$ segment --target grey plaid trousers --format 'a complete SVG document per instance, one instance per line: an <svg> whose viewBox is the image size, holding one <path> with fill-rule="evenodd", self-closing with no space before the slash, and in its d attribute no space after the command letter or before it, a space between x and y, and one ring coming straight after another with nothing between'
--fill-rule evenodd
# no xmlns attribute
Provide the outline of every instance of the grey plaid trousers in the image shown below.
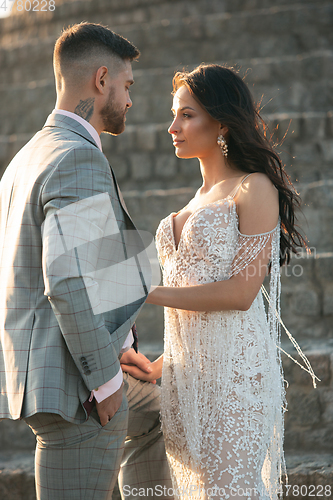
<svg viewBox="0 0 333 500"><path fill-rule="evenodd" d="M131 499L139 498L139 492L148 491L147 497L153 498L152 491L172 491L172 487L162 434L160 428L159 412L160 404L160 387L147 382L137 380L125 373L124 378L124 396L122 404L117 413L105 427L101 427L96 409L93 410L87 422L77 425L64 420L58 414L39 413L24 419L37 436L36 459L36 491L38 500L104 500ZM162 499L173 498L167 495L158 496ZM116 484L119 468L119 489Z"/></svg>

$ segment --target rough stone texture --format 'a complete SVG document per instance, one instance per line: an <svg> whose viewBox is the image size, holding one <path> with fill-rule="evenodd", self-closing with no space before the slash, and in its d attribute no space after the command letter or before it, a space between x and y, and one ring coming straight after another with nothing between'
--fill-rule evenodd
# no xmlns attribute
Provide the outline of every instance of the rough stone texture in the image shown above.
<svg viewBox="0 0 333 500"><path fill-rule="evenodd" d="M288 486L284 486L283 490L285 499L303 499L310 500L314 498L332 498L333 484L333 456L329 454L321 455L319 460L317 455L293 455L287 456L288 478Z"/></svg>
<svg viewBox="0 0 333 500"><path fill-rule="evenodd" d="M0 453L0 498L3 500L36 500L34 480L34 453L32 451L24 453L4 453Z"/></svg>
<svg viewBox="0 0 333 500"><path fill-rule="evenodd" d="M176 212L188 202L200 185L200 173L197 159L181 160L175 157L171 138L169 134L172 80L175 71L185 66L191 68L203 61L232 64L244 75L255 98L262 101L262 114L275 138L287 172L300 194L303 202L298 221L308 239L312 254L293 257L289 265L282 270L282 314L284 322L306 353L320 381L314 390L308 374L283 355L285 377L288 382L285 444L290 485L296 487L285 498L313 498L309 489L312 484L319 499L321 486L333 485L332 437L333 433L333 168L333 72L332 30L333 6L329 0L56 0L55 12L16 14L0 22L0 175L14 155L44 123L54 106L55 98L51 56L54 42L63 26L84 20L106 24L138 45L143 55L133 67L135 82L132 93L133 106L128 114L126 131L118 137L104 135L102 139L104 151L116 173L129 210L139 229L155 232L160 220L171 212ZM35 441L34 436L23 422L1 421L0 429L0 498L6 500L34 500L32 451ZM141 350L153 358L163 350L163 309L147 304L137 320ZM283 348L299 361L285 335L282 330Z"/></svg>
<svg viewBox="0 0 333 500"><path fill-rule="evenodd" d="M7 419L0 421L0 426L1 430L0 435L0 450L5 451L9 450L17 452L24 450L30 450L34 449L35 445L35 437L33 433L24 421L20 421L18 420L14 421Z"/></svg>
<svg viewBox="0 0 333 500"><path fill-rule="evenodd" d="M292 498L310 500L314 498L332 498L333 472L333 454L324 454L320 456L313 454L300 455L294 454L289 454L286 459L288 474L288 484L283 486L283 499L288 500ZM36 500L34 489L34 474L33 453L7 454L2 453L0 456L0 498L4 500Z"/></svg>

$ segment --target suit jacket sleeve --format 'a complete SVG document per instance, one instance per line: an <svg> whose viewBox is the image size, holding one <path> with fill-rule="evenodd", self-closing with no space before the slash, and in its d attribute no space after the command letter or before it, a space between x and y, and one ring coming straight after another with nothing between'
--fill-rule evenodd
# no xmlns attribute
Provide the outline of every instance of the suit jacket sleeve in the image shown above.
<svg viewBox="0 0 333 500"><path fill-rule="evenodd" d="M100 254L100 248L107 229L109 235L116 231L115 212L113 208L117 205L118 200L107 160L98 149L86 144L69 151L54 168L43 189L42 199L45 221L42 228L43 240L43 271L45 290L69 351L88 389L91 390L105 383L117 375L120 367L118 356L132 323L122 325L111 333L105 323L104 314L100 312L96 290L98 286L94 274ZM110 229L110 216L111 212L113 216ZM116 285L113 290L117 294Z"/></svg>

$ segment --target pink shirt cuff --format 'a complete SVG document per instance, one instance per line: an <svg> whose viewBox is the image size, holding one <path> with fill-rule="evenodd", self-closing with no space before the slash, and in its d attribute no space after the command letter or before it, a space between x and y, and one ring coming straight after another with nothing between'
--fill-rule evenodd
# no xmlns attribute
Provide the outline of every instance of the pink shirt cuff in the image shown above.
<svg viewBox="0 0 333 500"><path fill-rule="evenodd" d="M119 371L116 376L106 383L102 385L96 389L91 391L91 400L94 396L96 400L99 403L108 397L113 394L121 387L123 380L123 373L121 368L120 367Z"/></svg>
<svg viewBox="0 0 333 500"><path fill-rule="evenodd" d="M95 389L91 391L91 394L89 400L91 402L94 396L98 403L99 403L116 392L121 386L123 381L123 373L121 367L116 376L109 381ZM124 343L120 352L122 353L126 352L130 348L134 341L131 329Z"/></svg>

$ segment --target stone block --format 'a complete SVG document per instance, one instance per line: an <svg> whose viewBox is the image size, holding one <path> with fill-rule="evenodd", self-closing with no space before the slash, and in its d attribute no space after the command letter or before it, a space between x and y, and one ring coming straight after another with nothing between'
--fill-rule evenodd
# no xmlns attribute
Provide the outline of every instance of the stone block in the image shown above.
<svg viewBox="0 0 333 500"><path fill-rule="evenodd" d="M175 155L171 153L172 154L160 154L156 157L155 164L155 168L154 166L156 176L160 178L171 178L176 175L177 169L177 163Z"/></svg>
<svg viewBox="0 0 333 500"><path fill-rule="evenodd" d="M295 184L297 182L306 183L310 183L315 182L320 180L324 177L329 177L329 175L325 169L321 167L319 168L310 164L304 164L297 163L293 164L287 164L286 169L287 172L290 177L291 181Z"/></svg>
<svg viewBox="0 0 333 500"><path fill-rule="evenodd" d="M174 152L174 147L172 143L172 136L168 133L168 129L171 123L171 118L170 116L170 121L163 123L159 123L155 125L157 135L157 139L158 149L160 151Z"/></svg>
<svg viewBox="0 0 333 500"><path fill-rule="evenodd" d="M148 14L146 10L142 8L132 11L131 20L130 22L135 23L142 23L147 22L149 21ZM128 18L127 20L126 18L126 14L122 13L123 18L122 20L124 24L129 22Z"/></svg>
<svg viewBox="0 0 333 500"><path fill-rule="evenodd" d="M324 353L322 347L320 351L316 352L312 350L308 350L305 345L302 350L309 361L315 375L321 380L316 382L319 393L324 390L326 386L330 386L332 375L331 354L325 352ZM311 376L291 359L284 354L282 356L284 373L286 379L290 385L290 387L303 386L303 390L312 390L313 386L313 382ZM305 363L297 353L294 351L290 353L294 359L303 366L305 367ZM290 352L291 346L290 343L287 348L287 352Z"/></svg>
<svg viewBox="0 0 333 500"><path fill-rule="evenodd" d="M135 142L136 128L132 125L127 125L124 132L116 137L117 151L118 153L122 153L135 150Z"/></svg>
<svg viewBox="0 0 333 500"><path fill-rule="evenodd" d="M326 117L325 113L303 113L300 121L302 137L305 138L309 138L313 143L315 139L324 139L326 134Z"/></svg>
<svg viewBox="0 0 333 500"><path fill-rule="evenodd" d="M124 192L124 197L130 213L133 215L133 219L138 228L149 231L154 235L161 220L172 212L180 209L185 206L194 194L194 190L190 188L183 188L181 189L160 190L150 191L138 191Z"/></svg>
<svg viewBox="0 0 333 500"><path fill-rule="evenodd" d="M154 125L141 125L136 128L136 145L138 150L145 151L156 151L157 145L157 133L156 129Z"/></svg>
<svg viewBox="0 0 333 500"><path fill-rule="evenodd" d="M332 231L333 217L333 209L324 205L324 200L317 199L316 203L322 203L322 208L313 208L313 206L303 206L303 214L299 216L298 221L305 234L306 234L309 246L316 249L316 257L319 258L320 253L330 252L333 247L333 235Z"/></svg>
<svg viewBox="0 0 333 500"><path fill-rule="evenodd" d="M320 316L313 316L310 321L310 316L298 316L297 319L299 323L299 330L298 328L300 338L315 339L333 339L333 327L331 319L332 318Z"/></svg>
<svg viewBox="0 0 333 500"><path fill-rule="evenodd" d="M293 296L294 291L292 287L291 287L286 284L284 284L283 286L282 284L281 299L281 309L284 318L291 316L293 317L294 315L292 311L291 304L291 300ZM264 282L266 289L269 285L268 279L266 283Z"/></svg>
<svg viewBox="0 0 333 500"><path fill-rule="evenodd" d="M321 380L317 381L318 393L320 397L322 391L325 386L329 386L332 378L332 372L331 359L330 354L324 353L309 353L305 352L308 359L316 376ZM312 381L308 373L303 370L298 370L296 379L297 383L311 387L312 385ZM299 359L300 363L302 361Z"/></svg>
<svg viewBox="0 0 333 500"><path fill-rule="evenodd" d="M323 412L322 417L324 422L330 424L332 424L333 420L333 392L332 388L325 390L321 390L320 395Z"/></svg>
<svg viewBox="0 0 333 500"><path fill-rule="evenodd" d="M317 291L308 287L307 289L301 288L297 289L296 293L292 296L292 308L295 313L296 314L308 316L319 316L321 309L321 303L319 295Z"/></svg>
<svg viewBox="0 0 333 500"><path fill-rule="evenodd" d="M333 284L331 283L324 287L324 295L323 314L326 316L332 316L333 314Z"/></svg>
<svg viewBox="0 0 333 500"><path fill-rule="evenodd" d="M0 422L0 447L1 451L34 450L36 445L35 437L31 430L23 420L15 420L5 419Z"/></svg>
<svg viewBox="0 0 333 500"><path fill-rule="evenodd" d="M16 45L3 48L0 52L0 60L2 60L2 67L7 70L0 73L0 84L7 84L27 82L35 80L53 79L52 57L54 41L61 30L63 24L62 22L59 31L52 37L48 37L43 40L43 44L40 44L38 38L34 39L25 38L23 44L21 39Z"/></svg>
<svg viewBox="0 0 333 500"><path fill-rule="evenodd" d="M291 174L291 169L293 161L293 157L291 151L291 147L292 142L291 138L293 132L289 133L291 134L287 133L291 136L287 138L286 139L286 140L276 146L276 150L279 156L281 161L285 168L286 173L290 176ZM278 140L276 136L275 134L273 140ZM304 167L302 165L302 172Z"/></svg>
<svg viewBox="0 0 333 500"><path fill-rule="evenodd" d="M134 180L138 180L149 179L152 174L152 160L150 155L146 153L131 153L130 156L130 161L131 175Z"/></svg>
<svg viewBox="0 0 333 500"><path fill-rule="evenodd" d="M134 31L133 25L129 27L123 26L121 34L137 43L139 47L146 46L146 50L142 52L141 62L147 67L160 66L176 66L181 63L192 64L202 60L206 60L209 53L209 60L229 60L235 58L266 57L279 56L285 54L298 54L304 52L304 44L308 46L306 50L315 50L322 47L324 41L330 36L328 28L324 29L319 37L316 23L312 19L321 16L320 8L314 10L309 7L312 17L307 16L301 31L295 29L295 12L289 8L278 11L248 13L246 16L243 12L231 15L222 13L210 14L199 18L168 19L170 22L164 26L161 22L150 26L148 39L146 25L142 25L142 32ZM310 46L305 34L311 33L312 46ZM194 40L201 40L196 52ZM251 45L246 41L250 33ZM158 44L161 48L158 52L154 49ZM288 31L286 27L290 25L294 28ZM281 37L282 29L285 35Z"/></svg>
<svg viewBox="0 0 333 500"><path fill-rule="evenodd" d="M193 9L190 8L190 5L185 2L166 2L166 3L156 6L153 5L149 7L149 12L150 20L154 22L159 22L164 21L164 26L167 21L170 22L170 19L178 19L192 15L196 15L197 5L193 3Z"/></svg>
<svg viewBox="0 0 333 500"><path fill-rule="evenodd" d="M333 426L331 422L330 424L322 425L319 427L315 427L310 430L306 429L303 435L303 445L305 449L309 450L327 452L331 452L333 448Z"/></svg>
<svg viewBox="0 0 333 500"><path fill-rule="evenodd" d="M0 454L0 498L3 500L36 500L35 484L34 477L34 455L21 453L17 454Z"/></svg>
<svg viewBox="0 0 333 500"><path fill-rule="evenodd" d="M311 450L301 453L297 456L287 454L286 459L288 474L288 485L283 488L284 494L283 498L287 500L291 499L308 500L321 497L326 498L331 498L332 494L333 474L332 459L332 455L328 453L315 453Z"/></svg>
<svg viewBox="0 0 333 500"><path fill-rule="evenodd" d="M333 137L333 111L329 111L327 114L327 119L326 128L327 136L331 138Z"/></svg>
<svg viewBox="0 0 333 500"><path fill-rule="evenodd" d="M194 175L197 179L201 178L200 173L200 167L198 159L194 158L190 158L192 159L181 159L179 160L180 166L180 172L189 179L193 179Z"/></svg>
<svg viewBox="0 0 333 500"><path fill-rule="evenodd" d="M101 139L102 147L104 154L108 157L110 162L112 161L112 156L116 153L117 149L118 141L118 136L114 136L110 134L104 133L102 133L100 137Z"/></svg>
<svg viewBox="0 0 333 500"><path fill-rule="evenodd" d="M329 162L333 161L333 138L331 139L329 139L320 141L320 147L324 161L329 161Z"/></svg>
<svg viewBox="0 0 333 500"><path fill-rule="evenodd" d="M8 136L0 136L0 164L4 164L8 159L9 153L9 145Z"/></svg>
<svg viewBox="0 0 333 500"><path fill-rule="evenodd" d="M300 450L302 447L302 430L297 430L297 428L293 428L289 429L288 425L286 428L285 426L284 439L284 449L286 453L290 450Z"/></svg>
<svg viewBox="0 0 333 500"><path fill-rule="evenodd" d="M121 181L124 179L128 178L129 174L128 159L128 157L124 155L111 155L110 158L110 165L111 165L116 177L117 181Z"/></svg>
<svg viewBox="0 0 333 500"><path fill-rule="evenodd" d="M139 350L145 354L151 352L156 352L156 357L163 352L164 321L164 315L163 308L155 306L151 304L145 304L141 310L136 322L137 327L139 334Z"/></svg>
<svg viewBox="0 0 333 500"><path fill-rule="evenodd" d="M28 133L39 130L43 126L48 114L53 110L55 99L55 93L54 84L39 85L35 82L29 86L4 90L1 93L4 100L5 104L0 110L0 129L1 133L6 135L22 133ZM11 119L7 120L10 115ZM22 112L23 108L26 111Z"/></svg>
<svg viewBox="0 0 333 500"><path fill-rule="evenodd" d="M326 208L333 209L333 184L331 180L327 179L323 179L316 183L311 183L303 185L300 190L301 194L301 198L304 205L313 208ZM325 210L323 214L325 217Z"/></svg>
<svg viewBox="0 0 333 500"><path fill-rule="evenodd" d="M317 256L320 257L315 260L315 270L317 278L324 283L330 285L333 281L333 258L329 253L327 256L324 254L321 256Z"/></svg>
<svg viewBox="0 0 333 500"><path fill-rule="evenodd" d="M270 62L271 70L271 79L269 83L272 81L277 81L283 83L294 81L303 80L302 76L301 67L301 62L299 56L294 58L285 58L273 60Z"/></svg>
<svg viewBox="0 0 333 500"><path fill-rule="evenodd" d="M320 152L318 147L316 143L310 142L305 143L303 142L295 142L292 147L292 151L294 159L294 162L309 163L314 164L319 161L320 156Z"/></svg>
<svg viewBox="0 0 333 500"><path fill-rule="evenodd" d="M308 394L300 390L299 386L291 386L287 391L288 410L286 413L286 427L293 426L312 426L320 423L321 417L321 409L318 391L314 390L309 393Z"/></svg>
<svg viewBox="0 0 333 500"><path fill-rule="evenodd" d="M259 60L254 59L254 60L249 61L248 66L246 73L245 81L251 88L252 84L268 82L271 80L271 65L266 62Z"/></svg>
<svg viewBox="0 0 333 500"><path fill-rule="evenodd" d="M288 114L284 114L277 118L278 127L277 132L278 140L280 141L284 140L281 147L284 149L285 147L285 142L290 141L294 141L300 137L301 133L300 119L297 117L293 118L294 115L288 116Z"/></svg>
<svg viewBox="0 0 333 500"><path fill-rule="evenodd" d="M299 256L297 255L293 255L289 264L285 265L281 268L281 280L282 286L295 287L299 286L301 284L305 286L309 284L313 280L314 274L314 257L310 255L306 256L305 252L300 252Z"/></svg>

